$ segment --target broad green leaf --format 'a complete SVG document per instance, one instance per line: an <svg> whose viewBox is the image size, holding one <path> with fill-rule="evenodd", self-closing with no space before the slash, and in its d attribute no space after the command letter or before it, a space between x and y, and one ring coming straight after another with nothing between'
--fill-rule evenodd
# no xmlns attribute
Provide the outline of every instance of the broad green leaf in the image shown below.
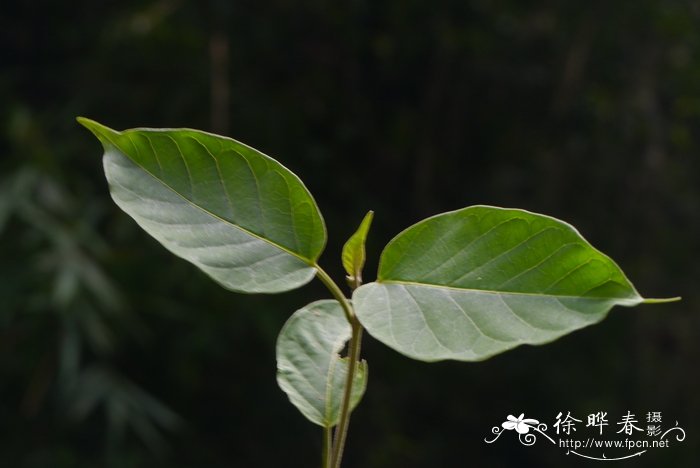
<svg viewBox="0 0 700 468"><path fill-rule="evenodd" d="M334 300L321 300L310 304L294 313L286 323L279 335L276 348L277 358L277 380L280 387L288 396L290 400L310 421L321 426L330 428L338 423L343 393L349 367L349 360L338 355L351 336L351 328L338 302ZM351 400L352 409L358 404L366 388L367 376L367 364L363 361L358 364L355 375Z"/></svg>
<svg viewBox="0 0 700 468"><path fill-rule="evenodd" d="M79 118L79 122L93 132L104 146L104 169L114 201L146 231L173 253L191 262L227 289L243 292L280 292L296 288L310 281L316 273L315 263L325 246L326 234L324 223L315 201L298 177L273 159L235 140L190 129L136 129L117 132L89 119Z"/></svg>
<svg viewBox="0 0 700 468"><path fill-rule="evenodd" d="M365 216L357 230L349 239L345 244L342 251L342 263L348 275L352 279L357 279L361 281L361 275L365 260L365 245L367 236L373 217L373 211L369 211Z"/></svg>
<svg viewBox="0 0 700 468"><path fill-rule="evenodd" d="M550 217L521 210L475 206L426 219L402 232L387 245L381 256L377 282L364 285L355 291L353 301L357 317L372 336L409 357L426 361L449 359L469 361L482 360L522 344L542 344L603 319L614 305L634 306L644 301L617 265L609 258L592 247L572 226Z"/></svg>

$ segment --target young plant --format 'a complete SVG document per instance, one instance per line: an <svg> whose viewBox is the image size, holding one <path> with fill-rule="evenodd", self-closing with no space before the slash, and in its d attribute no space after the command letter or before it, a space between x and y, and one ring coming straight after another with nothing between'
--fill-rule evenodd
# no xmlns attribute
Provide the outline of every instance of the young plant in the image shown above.
<svg viewBox="0 0 700 468"><path fill-rule="evenodd" d="M275 160L235 140L191 129L135 129L118 132L86 118L77 119L102 142L104 168L113 200L145 230L174 254L188 260L225 288L245 293L276 293L297 288L318 277L334 299L316 301L295 312L284 325L277 342L277 382L306 419L324 428L323 467L340 468L351 413L362 397L368 381L368 364L359 358L363 330L405 356L424 361L453 360L481 361L522 344L543 344L602 320L613 306L671 301L676 299L643 299L612 259L592 247L572 226L551 217L516 209L475 206L430 217L399 233L382 251L376 281L363 285L364 245L374 213L370 211L342 250L342 261L352 293L352 301L317 263L326 243L326 228L314 199L299 178ZM347 344L347 357L338 355Z"/></svg>

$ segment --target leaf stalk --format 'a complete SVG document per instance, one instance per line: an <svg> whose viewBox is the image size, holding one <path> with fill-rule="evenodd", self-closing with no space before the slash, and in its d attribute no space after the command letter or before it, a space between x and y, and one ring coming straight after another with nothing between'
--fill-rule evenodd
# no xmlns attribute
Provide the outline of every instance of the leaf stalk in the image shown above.
<svg viewBox="0 0 700 468"><path fill-rule="evenodd" d="M322 465L323 468L331 468L330 463L331 463L332 447L332 429L329 427L323 427L323 442Z"/></svg>
<svg viewBox="0 0 700 468"><path fill-rule="evenodd" d="M340 288L320 266L316 265L318 277L340 304L352 329L348 355L350 363L348 370L346 382L344 387L340 418L336 428L330 456L330 465L326 465L327 458L327 448L324 444L324 467L335 468L340 468L349 426L351 411L351 401L354 379L357 369L360 356L362 335L363 329L354 312L353 307ZM324 429L324 440L327 444L329 429ZM354 286L360 286L357 281Z"/></svg>
<svg viewBox="0 0 700 468"><path fill-rule="evenodd" d="M349 356L350 365L348 371L339 421L336 431L331 460L331 468L340 468L349 426L351 411L351 397L355 374L358 364L360 353L363 328L356 318L351 322L352 328L352 335L350 343Z"/></svg>
<svg viewBox="0 0 700 468"><path fill-rule="evenodd" d="M320 281L324 284L334 297L340 304L348 321L351 325L357 321L352 306L340 288L326 272L318 265L313 265L317 270L317 275Z"/></svg>

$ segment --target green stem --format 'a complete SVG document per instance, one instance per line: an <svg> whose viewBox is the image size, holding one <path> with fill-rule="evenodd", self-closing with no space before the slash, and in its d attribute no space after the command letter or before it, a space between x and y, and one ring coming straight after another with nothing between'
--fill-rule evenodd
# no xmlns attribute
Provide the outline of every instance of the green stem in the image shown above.
<svg viewBox="0 0 700 468"><path fill-rule="evenodd" d="M351 399L355 373L358 363L360 354L362 334L363 328L355 317L351 323L352 327L352 334L349 352L349 359L350 363L344 392L340 418L336 431L331 460L331 468L340 468L350 420L351 410Z"/></svg>
<svg viewBox="0 0 700 468"><path fill-rule="evenodd" d="M323 432L323 443L322 468L330 468L332 449L332 430L328 427L324 427Z"/></svg>
<svg viewBox="0 0 700 468"><path fill-rule="evenodd" d="M336 300L340 303L342 308L349 323L352 324L356 321L354 312L352 306L339 287L321 267L317 265L313 265L317 270L317 275L319 279L328 289Z"/></svg>
<svg viewBox="0 0 700 468"><path fill-rule="evenodd" d="M335 438L332 445L330 464L330 468L340 468L350 420L352 391L354 382L355 375L360 355L362 334L363 329L356 317L352 306L339 287L320 266L314 265L317 270L317 275L320 281L326 286L333 296L341 305L346 317L352 328L352 334L349 349L349 358L350 364L348 370L344 391L340 417L335 433ZM353 286L357 287L359 282L355 282Z"/></svg>

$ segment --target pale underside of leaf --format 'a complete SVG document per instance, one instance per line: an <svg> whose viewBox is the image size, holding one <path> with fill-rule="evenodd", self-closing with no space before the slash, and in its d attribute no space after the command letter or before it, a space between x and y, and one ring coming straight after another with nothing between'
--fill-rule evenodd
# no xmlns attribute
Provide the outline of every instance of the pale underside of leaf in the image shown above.
<svg viewBox="0 0 700 468"><path fill-rule="evenodd" d="M529 295L482 291L466 291L457 289L395 283L370 283L360 288L354 297L359 319L373 336L398 351L412 358L428 361L451 359L467 361L482 360L522 344L544 344L570 332L601 321L613 305L636 305L636 301L629 302L583 298Z"/></svg>
<svg viewBox="0 0 700 468"><path fill-rule="evenodd" d="M250 234L203 211L158 182L131 161L116 151L107 151L104 157L104 166L114 202L132 217L147 232L174 254L189 261L227 289L243 292L280 292L308 283L314 276L317 270L300 259L264 240Z"/></svg>
<svg viewBox="0 0 700 468"><path fill-rule="evenodd" d="M96 134L105 147L104 166L113 200L150 234L175 254L193 263L226 288L242 292L280 292L300 286L311 280L316 272L315 262L325 245L326 235L324 223L313 198L295 175L271 158L234 140L189 129L137 129L117 132L87 119L79 121Z"/></svg>
<svg viewBox="0 0 700 468"><path fill-rule="evenodd" d="M287 322L280 333L277 343L277 378L279 386L303 415L316 424L330 428L337 424L349 365L348 359L340 357L339 353L351 337L351 329L338 302L333 300L323 300L312 303L294 313ZM366 388L367 374L367 364L361 361L358 365L352 392L351 404L353 408L358 404Z"/></svg>
<svg viewBox="0 0 700 468"><path fill-rule="evenodd" d="M522 344L542 344L603 319L614 305L634 306L643 300L614 262L593 248L569 225L553 218L524 211L478 206L436 216L411 227L392 240L383 252L377 282L360 287L353 297L358 318L373 336L398 351L416 359L428 361L451 359L470 361L484 359Z"/></svg>

